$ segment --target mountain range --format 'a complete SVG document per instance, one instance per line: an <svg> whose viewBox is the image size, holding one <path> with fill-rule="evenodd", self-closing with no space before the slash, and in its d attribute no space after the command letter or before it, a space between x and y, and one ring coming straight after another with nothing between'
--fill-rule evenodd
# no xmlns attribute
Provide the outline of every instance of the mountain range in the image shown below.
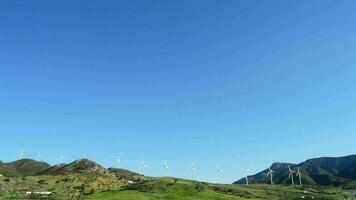
<svg viewBox="0 0 356 200"><path fill-rule="evenodd" d="M267 169L250 177L250 183L263 183L261 184L252 184L248 186L236 184L243 184L244 180L238 181L234 184L215 184L171 177L146 177L124 169L112 168L106 168L88 159L82 159L66 164L50 165L45 162L36 161L31 159L23 159L8 163L0 162L0 199L26 199L30 198L39 199L111 199L180 199L213 200L217 199L226 200L234 199L249 200L256 199L296 200L303 196L307 199L322 200L344 200L352 194L351 189L356 188L355 173L355 165L356 155L337 158L323 158L311 159L299 164L283 163L274 163L271 167L275 172L275 185L266 184L270 180L266 177ZM302 170L304 185L291 187L288 178L288 165L295 171L299 166ZM50 192L49 196L38 194L31 192ZM31 195L27 196L30 191Z"/></svg>
<svg viewBox="0 0 356 200"><path fill-rule="evenodd" d="M23 159L8 163L6 163L0 162L0 174L7 176L13 177L20 176L26 176L35 175L51 167L52 166L45 162L36 161L31 159Z"/></svg>
<svg viewBox="0 0 356 200"><path fill-rule="evenodd" d="M269 183L270 179L267 175L269 168L274 171L273 175L274 183L277 184L291 184L291 179L289 178L288 167L295 171L299 168L302 174L302 183L305 185L322 185L350 187L356 186L356 154L343 157L323 157L310 159L298 164L278 162L274 163L268 168L256 174L249 176L249 182L253 184L255 183L264 184ZM94 162L87 159L80 159L68 164L61 164L52 166L46 162L31 160L33 159L22 159L13 162L5 163L0 161L0 174L9 177L20 177L40 175L61 175L75 173L92 173L104 175L110 177L114 177L127 180L137 180L143 177L138 174L124 169L108 168L108 169ZM245 177L233 183L236 184L245 184ZM294 179L296 184L299 184L299 180L294 172Z"/></svg>
<svg viewBox="0 0 356 200"><path fill-rule="evenodd" d="M96 174L104 175L109 177L122 179L127 180L136 180L140 179L141 175L124 169L110 168L107 169L100 165L90 160L86 159L80 159L68 164L58 164L52 166L45 162L32 160L33 159L21 159L16 161L8 163L0 162L0 174L4 176L11 177L19 177L47 175L63 175L75 173Z"/></svg>
<svg viewBox="0 0 356 200"><path fill-rule="evenodd" d="M302 184L309 185L323 185L351 187L356 185L356 155L348 155L350 156L338 157L326 157L316 158L310 159L298 164L286 163L279 163L281 162L273 163L270 167L270 169L274 171L273 176L275 184L291 184L291 180L289 176L288 167L289 167L296 172L300 168L302 175ZM269 168L248 177L250 183L269 183L270 179L267 175ZM245 184L245 177L233 183L236 184ZM299 180L294 172L293 176L296 184L299 184Z"/></svg>

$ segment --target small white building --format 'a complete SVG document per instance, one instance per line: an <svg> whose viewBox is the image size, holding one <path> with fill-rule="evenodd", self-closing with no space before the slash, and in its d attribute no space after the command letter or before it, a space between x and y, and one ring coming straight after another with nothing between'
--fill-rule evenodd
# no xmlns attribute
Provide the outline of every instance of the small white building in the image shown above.
<svg viewBox="0 0 356 200"><path fill-rule="evenodd" d="M31 194L38 195L50 195L53 193L49 191L28 191L24 194L29 195L33 195Z"/></svg>

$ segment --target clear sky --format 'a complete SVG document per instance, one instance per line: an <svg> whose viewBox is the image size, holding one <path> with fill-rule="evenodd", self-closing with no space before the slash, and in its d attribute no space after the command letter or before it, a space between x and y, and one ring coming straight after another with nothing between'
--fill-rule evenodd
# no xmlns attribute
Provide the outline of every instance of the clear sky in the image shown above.
<svg viewBox="0 0 356 200"><path fill-rule="evenodd" d="M12 161L18 158L17 150L25 146L27 157L34 158L39 151L45 161L54 164L61 149L69 162L80 157L84 151L89 158L107 167L114 165L113 154L123 153L122 167L136 171L142 156L148 165L147 174L153 176L162 175L163 160L167 160L171 168L170 176L189 177L188 167L195 159L200 180L217 181L215 164L221 165L225 170L223 177L224 182L232 182L242 176L241 168L251 168L254 173L266 168L275 161L300 162L312 157L327 156L338 156L356 153L356 1L314 0L287 1L239 0L200 0L158 1L154 0L100 1L22 1L4 0L0 4L0 160Z"/></svg>

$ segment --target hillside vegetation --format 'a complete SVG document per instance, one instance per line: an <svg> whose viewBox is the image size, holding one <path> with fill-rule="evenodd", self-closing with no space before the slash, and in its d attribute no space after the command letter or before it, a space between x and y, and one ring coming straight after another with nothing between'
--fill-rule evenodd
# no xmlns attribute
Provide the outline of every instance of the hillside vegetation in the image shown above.
<svg viewBox="0 0 356 200"><path fill-rule="evenodd" d="M331 200L343 200L349 193L337 189L317 187L296 187L280 186L258 185L245 186L227 185L218 185L174 179L155 179L151 180L146 180L143 182L129 187L119 191L113 191L93 194L86 199L93 200L105 199L112 200L154 200L158 199L163 200L239 200L273 200L289 200L302 199L302 195L306 199Z"/></svg>

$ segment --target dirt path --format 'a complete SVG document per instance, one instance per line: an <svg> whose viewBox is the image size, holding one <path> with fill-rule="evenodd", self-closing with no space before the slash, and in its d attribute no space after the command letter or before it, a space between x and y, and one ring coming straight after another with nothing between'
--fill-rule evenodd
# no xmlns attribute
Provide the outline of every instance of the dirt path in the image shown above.
<svg viewBox="0 0 356 200"><path fill-rule="evenodd" d="M349 196L347 200L353 200L353 196L354 198L356 195L356 191L353 191L353 192L350 197Z"/></svg>

